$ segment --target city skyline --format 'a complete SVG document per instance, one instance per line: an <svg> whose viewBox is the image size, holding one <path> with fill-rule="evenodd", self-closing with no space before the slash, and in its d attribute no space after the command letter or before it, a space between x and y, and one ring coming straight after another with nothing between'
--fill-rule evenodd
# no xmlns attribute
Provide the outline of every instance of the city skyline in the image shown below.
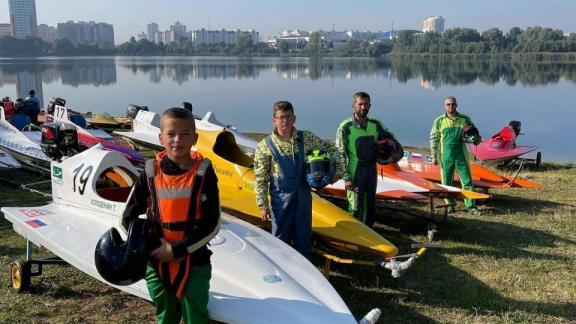
<svg viewBox="0 0 576 324"><path fill-rule="evenodd" d="M259 31L262 38L277 35L284 29L314 30L319 29L387 31L391 29L393 24L395 29L422 29L422 22L425 16L441 16L446 19L445 29L460 27L474 28L481 32L495 26L505 32L510 28L516 26L523 28L534 26L550 27L568 32L576 32L576 22L571 16L576 9L576 2L571 3L561 0L540 1L534 0L526 0L513 5L494 0L457 2L448 0L429 1L423 0L399 1L395 3L386 3L375 0L352 3L340 0L329 1L319 0L312 3L299 0L292 1L289 5L281 5L260 0L238 2L229 0L199 1L166 0L161 3L127 0L120 2L108 0L78 3L71 0L36 0L37 23L52 26L71 20L76 21L99 21L114 25L116 44L124 42L146 30L146 24L156 22L161 30L169 29L170 25L178 21L187 26L189 30L204 28L211 29L244 30L253 29ZM9 23L8 0L0 11L0 23Z"/></svg>

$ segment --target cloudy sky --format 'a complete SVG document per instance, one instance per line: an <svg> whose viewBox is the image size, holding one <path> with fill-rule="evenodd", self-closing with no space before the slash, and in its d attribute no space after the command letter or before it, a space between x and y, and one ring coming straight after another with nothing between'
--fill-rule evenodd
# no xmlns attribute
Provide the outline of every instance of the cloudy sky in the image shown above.
<svg viewBox="0 0 576 324"><path fill-rule="evenodd" d="M255 29L264 37L277 34L285 29L296 29L313 30L317 29L356 30L388 31L394 23L394 29L421 29L424 16L443 16L446 20L446 28L467 27L482 31L492 27L497 27L504 31L514 26L525 28L531 26L544 26L562 30L566 32L576 32L576 20L573 16L576 11L576 1L570 0L400 0L393 1L381 0L294 0L284 1L262 0L165 0L158 1L138 0L36 0L38 22L54 26L58 23L70 20L105 22L114 25L116 43L124 42L141 31L145 31L147 22L157 22L160 26L160 30L165 30L176 21L180 21L190 29L205 28L218 29ZM0 23L9 23L8 0L0 0Z"/></svg>

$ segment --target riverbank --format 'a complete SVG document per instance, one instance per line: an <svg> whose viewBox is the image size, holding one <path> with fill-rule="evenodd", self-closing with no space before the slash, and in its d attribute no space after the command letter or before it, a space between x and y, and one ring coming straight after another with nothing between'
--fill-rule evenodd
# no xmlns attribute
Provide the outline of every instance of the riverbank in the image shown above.
<svg viewBox="0 0 576 324"><path fill-rule="evenodd" d="M569 165L544 164L542 169L522 172L521 177L544 184L543 188L535 190L495 190L493 198L480 206L482 215L468 215L460 204L456 214L442 227L437 239L444 244L442 248L429 250L416 266L399 279L394 279L381 269L368 267L333 265L331 282L356 316L361 316L374 306L383 309L382 322L514 322L567 323L576 320L576 274L573 267L576 262L576 201L574 195L576 184L576 169ZM113 289L71 267L46 266L43 275L32 279L32 291L27 294L17 294L9 288L8 273L9 263L25 254L25 240L13 231L8 221L0 219L0 322L98 322L104 319L113 322L153 322L153 308L149 303ZM405 210L422 215L426 213L426 205L411 203L387 203L378 209L377 231L399 247L401 254L411 252L410 244L426 241L426 223L401 211ZM43 204L44 199L40 196L22 191L4 183L0 183L1 206L34 206ZM10 181L29 182L38 180L24 171L10 172ZM38 255L48 255L45 249L34 249ZM315 264L324 265L319 258L314 258ZM503 174L513 170L498 170Z"/></svg>

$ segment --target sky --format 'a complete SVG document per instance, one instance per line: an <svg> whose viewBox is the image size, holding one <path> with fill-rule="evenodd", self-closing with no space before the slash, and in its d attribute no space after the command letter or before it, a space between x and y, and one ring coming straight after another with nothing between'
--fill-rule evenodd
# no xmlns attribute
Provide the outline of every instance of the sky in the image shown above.
<svg viewBox="0 0 576 324"><path fill-rule="evenodd" d="M71 20L105 22L114 25L115 41L118 44L145 30L148 23L155 22L159 24L160 30L167 30L174 22L179 21L187 26L188 30L201 28L220 29L256 29L262 38L279 34L282 30L289 29L314 30L319 29L389 31L394 24L394 29L422 29L422 19L427 16L442 16L446 19L445 28L467 27L482 31L496 27L506 32L512 27L544 26L569 32L576 32L576 20L574 16L576 9L576 1L570 0L397 0L393 1L381 0L286 0L282 1L264 0L164 0L157 1L137 0L36 0L38 24L54 25ZM0 23L9 23L8 0L0 0Z"/></svg>

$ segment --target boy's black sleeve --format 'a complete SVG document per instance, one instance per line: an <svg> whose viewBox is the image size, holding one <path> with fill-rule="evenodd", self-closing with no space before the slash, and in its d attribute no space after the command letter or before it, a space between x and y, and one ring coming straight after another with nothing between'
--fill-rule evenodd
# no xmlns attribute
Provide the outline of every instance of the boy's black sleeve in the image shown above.
<svg viewBox="0 0 576 324"><path fill-rule="evenodd" d="M209 166L206 171L203 185L201 190L200 207L204 216L194 224L197 225L193 232L185 238L172 244L174 258L178 258L189 254L206 245L217 233L219 229L220 215L220 210L219 193L216 175L212 166Z"/></svg>
<svg viewBox="0 0 576 324"><path fill-rule="evenodd" d="M146 213L148 206L148 198L150 195L145 172L142 172L136 182L133 188L122 217L122 225L127 232L130 224L133 220L137 219L139 215Z"/></svg>

